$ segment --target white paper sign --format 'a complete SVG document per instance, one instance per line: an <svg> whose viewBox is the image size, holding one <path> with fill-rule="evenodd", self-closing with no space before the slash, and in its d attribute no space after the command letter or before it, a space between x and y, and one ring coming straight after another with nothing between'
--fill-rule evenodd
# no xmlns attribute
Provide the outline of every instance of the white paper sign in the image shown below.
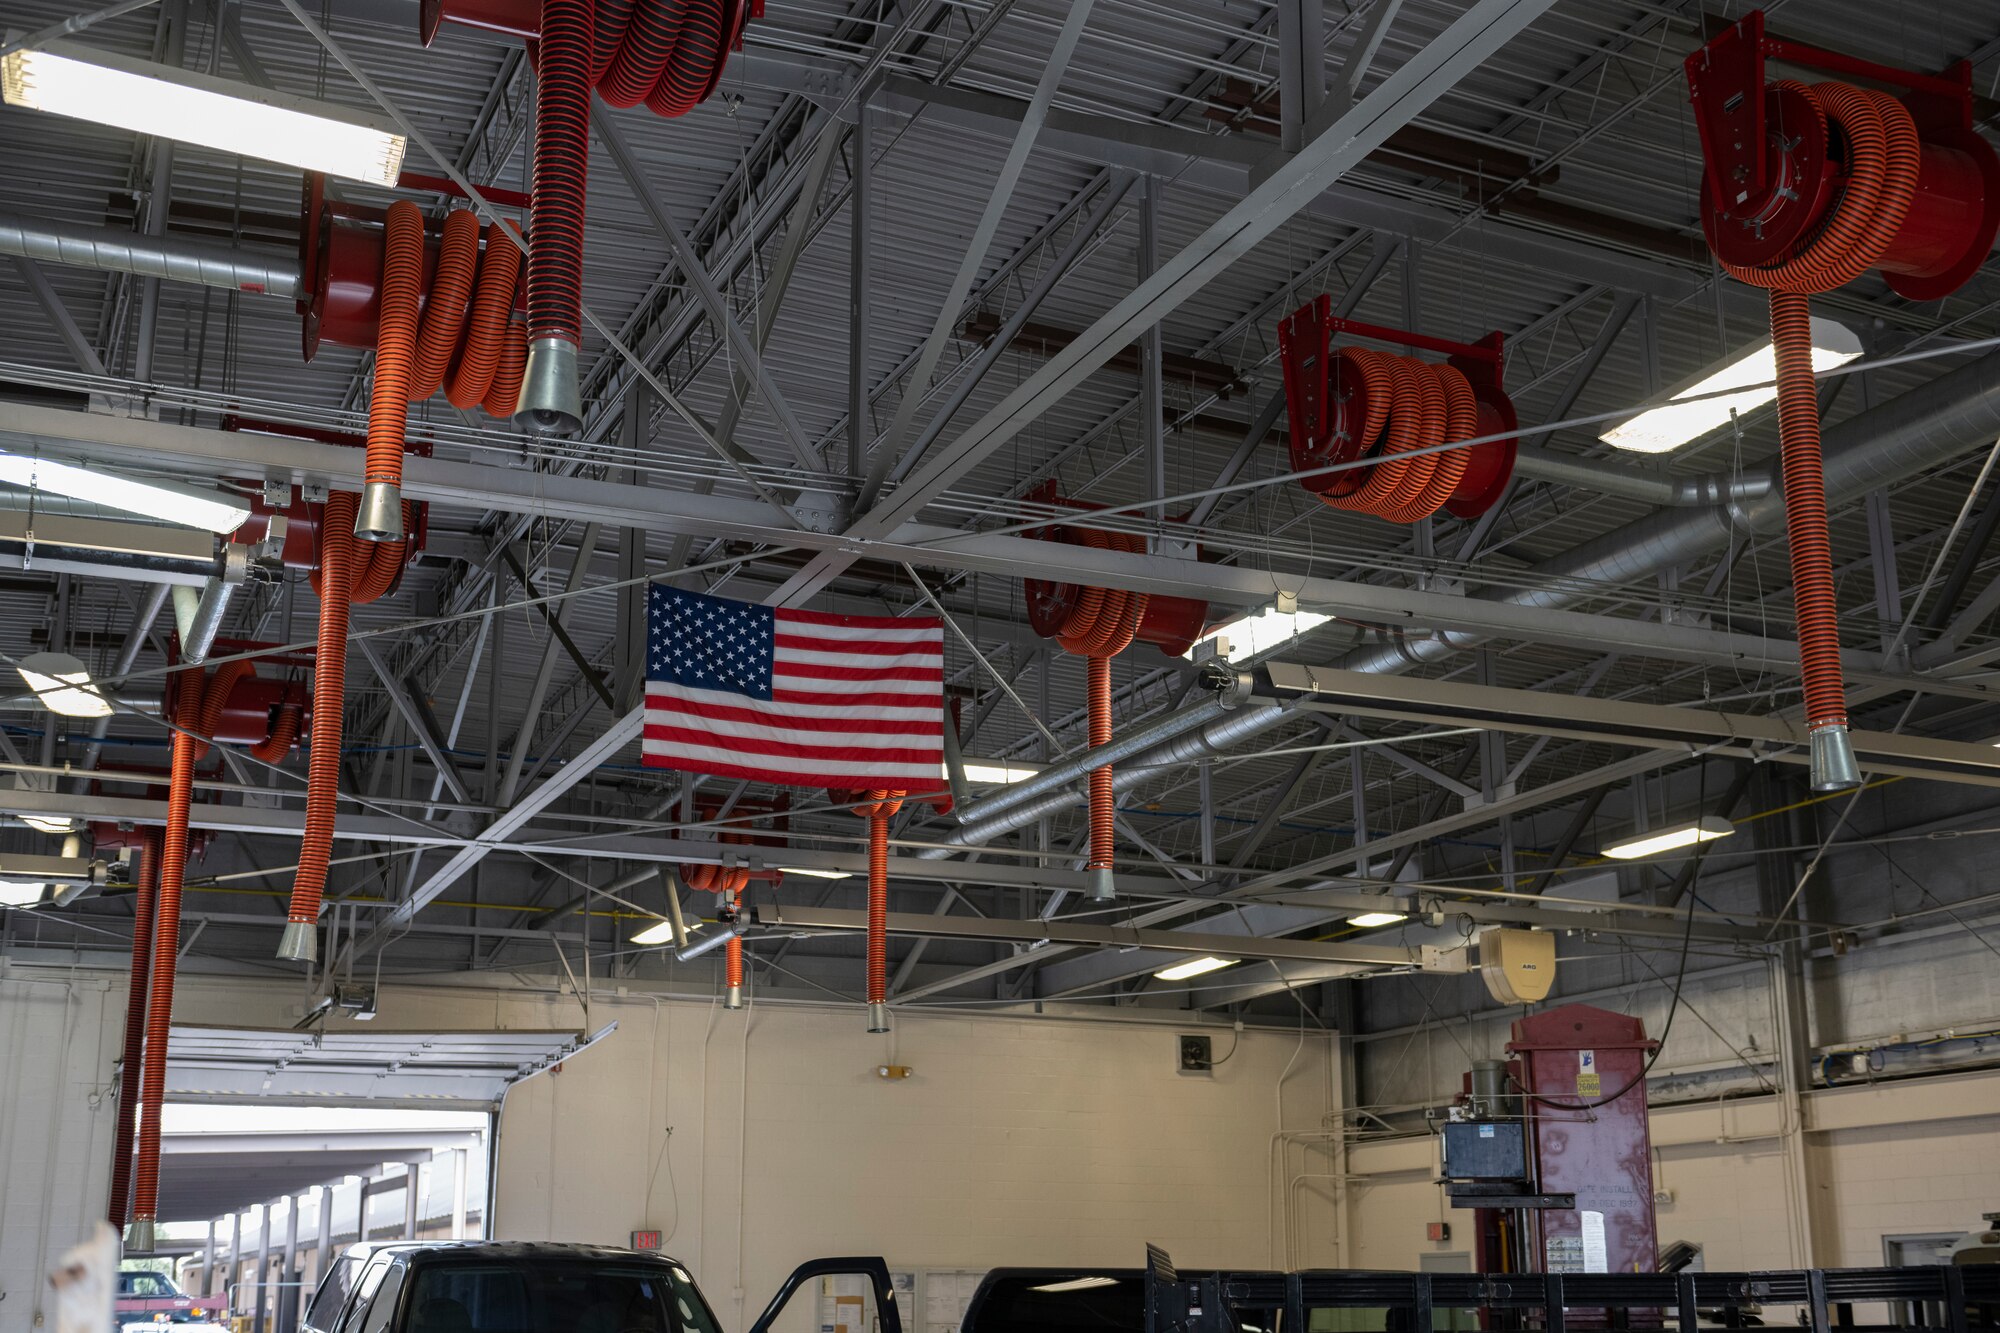
<svg viewBox="0 0 2000 1333"><path fill-rule="evenodd" d="M1580 1213L1583 1256L1583 1271L1589 1273L1608 1273L1608 1263L1604 1216L1601 1212L1585 1210Z"/></svg>

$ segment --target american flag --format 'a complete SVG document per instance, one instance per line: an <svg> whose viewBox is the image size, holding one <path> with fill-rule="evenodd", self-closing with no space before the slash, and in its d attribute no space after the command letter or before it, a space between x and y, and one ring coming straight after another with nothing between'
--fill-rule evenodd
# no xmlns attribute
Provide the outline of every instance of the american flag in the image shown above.
<svg viewBox="0 0 2000 1333"><path fill-rule="evenodd" d="M642 751L644 765L787 785L932 791L942 786L942 622L936 619L840 616L757 605L656 585L650 588L646 706Z"/></svg>

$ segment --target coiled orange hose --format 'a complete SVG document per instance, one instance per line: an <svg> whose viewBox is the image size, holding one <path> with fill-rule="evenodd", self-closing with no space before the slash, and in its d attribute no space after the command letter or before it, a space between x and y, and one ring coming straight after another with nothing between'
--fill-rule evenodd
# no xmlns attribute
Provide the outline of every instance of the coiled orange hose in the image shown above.
<svg viewBox="0 0 2000 1333"><path fill-rule="evenodd" d="M880 1006L887 1002L887 947L886 943L888 820L900 811L905 791L889 789L867 789L849 794L857 803L851 807L853 814L869 819L869 874L867 896L867 1003Z"/></svg>
<svg viewBox="0 0 2000 1333"><path fill-rule="evenodd" d="M1379 457L1358 487L1342 495L1338 486L1320 493L1321 500L1335 508L1372 514L1390 521L1412 523L1433 514L1450 499L1470 460L1466 450L1451 450L1402 459L1397 455L1474 436L1478 429L1476 400L1466 376L1453 366L1428 364L1415 358L1364 348L1346 347L1333 358L1328 372L1337 379L1353 376L1364 391L1368 405L1367 419L1359 424L1363 456Z"/></svg>
<svg viewBox="0 0 2000 1333"><path fill-rule="evenodd" d="M409 402L424 402L441 388L458 345L475 279L479 251L480 225L471 210L453 209L445 217L433 282L424 302L420 325L415 338L415 357L409 389ZM422 224L420 214L416 220L420 245ZM394 231L398 223L392 218L388 227ZM385 263L385 288L388 267L393 258Z"/></svg>
<svg viewBox="0 0 2000 1333"><path fill-rule="evenodd" d="M1808 729L1847 726L1825 500L1817 395L1813 379L1809 294L1835 290L1873 268L1896 236L1915 193L1922 149L1915 123L1902 103L1886 94L1831 81L1809 86L1788 82L1778 85L1802 94L1817 115L1837 122L1847 147L1847 176L1839 201L1801 247L1772 265L1755 268L1721 261L1733 277L1770 290L1771 328L1777 375L1782 475Z"/></svg>
<svg viewBox="0 0 2000 1333"><path fill-rule="evenodd" d="M285 756L296 742L300 723L300 714L298 708L288 705L281 708L266 739L249 747L247 752L252 758L265 763L276 763Z"/></svg>
<svg viewBox="0 0 2000 1333"><path fill-rule="evenodd" d="M1087 657L1088 707L1088 745L1092 749L1108 745L1112 738L1110 660L1129 646L1146 611L1151 595L1122 590L1085 587L1057 632L1057 642L1069 652ZM1110 871L1115 853L1115 815L1112 766L1108 764L1092 769L1089 776L1090 834L1088 869ZM1145 550L1145 539L1137 534L1078 528L1084 546L1137 554Z"/></svg>
<svg viewBox="0 0 2000 1333"><path fill-rule="evenodd" d="M512 323L515 293L521 269L521 250L493 224L486 228L486 244L476 279L463 347L446 387L447 400L463 411L482 405L489 416L502 420L511 417L518 398L525 361L525 326Z"/></svg>
<svg viewBox="0 0 2000 1333"><path fill-rule="evenodd" d="M750 873L747 867L728 867L711 863L688 863L681 867L682 878L689 887L695 890L728 894L731 912L735 911L740 903L740 895L748 885ZM732 937L725 945L726 984L733 992L743 986L744 976L743 942L740 937ZM718 837L721 842L749 843L750 839L742 835L725 832Z"/></svg>
<svg viewBox="0 0 2000 1333"><path fill-rule="evenodd" d="M134 922L128 989L128 1001L121 1060L119 1100L110 1188L107 1203L107 1221L121 1232L126 1222L131 1195L135 1129L137 1123L149 990L149 980L160 857L160 834L150 828L142 836L135 876Z"/></svg>

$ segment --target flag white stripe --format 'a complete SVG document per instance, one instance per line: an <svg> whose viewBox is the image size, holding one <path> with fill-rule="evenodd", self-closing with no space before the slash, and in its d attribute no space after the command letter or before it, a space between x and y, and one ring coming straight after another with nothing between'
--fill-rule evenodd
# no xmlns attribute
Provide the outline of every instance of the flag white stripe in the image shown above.
<svg viewBox="0 0 2000 1333"><path fill-rule="evenodd" d="M774 673L774 690L788 690L833 695L893 694L938 700L943 696L941 680L840 680L788 672L781 660ZM930 707L933 713L941 711L941 703L933 703Z"/></svg>
<svg viewBox="0 0 2000 1333"><path fill-rule="evenodd" d="M797 634L825 639L838 639L862 642L887 642L917 644L934 643L941 653L942 630L936 626L892 629L830 625L804 620L794 620L780 611L776 616L775 630L781 634Z"/></svg>
<svg viewBox="0 0 2000 1333"><path fill-rule="evenodd" d="M929 749L941 751L941 732L917 734L821 731L719 718L649 707L645 716L646 724L668 726L716 735L796 745L905 750ZM763 756L761 750L742 753Z"/></svg>
<svg viewBox="0 0 2000 1333"><path fill-rule="evenodd" d="M775 660L779 667L789 663L868 669L909 668L941 670L943 656L939 653L902 653L890 655L838 652L779 646Z"/></svg>
<svg viewBox="0 0 2000 1333"><path fill-rule="evenodd" d="M825 759L794 758L713 747L697 746L677 742L655 744L656 753L670 754L682 762L706 762L726 765L736 768L758 768L781 774L799 774L811 776L837 776L855 780L855 786L878 785L883 771L881 763L864 760L849 762ZM941 788L945 779L941 758L934 774ZM899 764L896 776L903 777L908 769Z"/></svg>

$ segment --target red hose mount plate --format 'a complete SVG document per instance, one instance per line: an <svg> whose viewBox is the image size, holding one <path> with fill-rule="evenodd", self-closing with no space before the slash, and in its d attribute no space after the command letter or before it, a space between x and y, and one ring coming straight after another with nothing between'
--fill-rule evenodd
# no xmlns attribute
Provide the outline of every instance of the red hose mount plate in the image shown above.
<svg viewBox="0 0 2000 1333"><path fill-rule="evenodd" d="M1877 265L1891 289L1910 300L1938 300L1956 290L1980 268L2000 228L2000 155L1974 130L1970 65L1962 60L1937 76L1911 72L1769 35L1762 11L1752 11L1688 57L1684 65L1705 163L1701 210L1704 233L1713 252L1729 264L1749 268L1774 266L1813 241L1846 185L1845 139L1836 126L1830 128L1798 84L1766 81L1766 60L1840 74L1865 85L1891 88L1915 121L1922 153L1918 185L1902 226Z"/></svg>
<svg viewBox="0 0 2000 1333"><path fill-rule="evenodd" d="M1183 656L1200 638L1208 620L1209 606L1205 600L1156 594L1151 596L1134 637L1173 657ZM1084 591L1083 585L1050 580L1026 579L1024 585L1030 624L1038 635L1054 639ZM1038 484L1023 497L1030 502L1087 512L1100 507L1059 496L1053 478ZM1073 545L1084 544L1081 529L1060 523L1032 530L1030 536ZM1207 557L1197 548L1197 561Z"/></svg>
<svg viewBox="0 0 2000 1333"><path fill-rule="evenodd" d="M1510 481L1519 444L1511 435L1519 427L1516 412L1504 389L1504 336L1496 331L1470 345L1332 315L1330 296L1324 293L1279 322L1279 339L1289 421L1289 453L1293 471L1306 471L1359 461L1380 430L1379 414L1387 405L1372 402L1361 376L1333 345L1338 336L1360 337L1443 354L1470 382L1478 410L1478 437L1507 434L1508 438L1470 447L1466 470L1444 508L1456 517L1477 517L1498 502ZM1356 468L1301 479L1299 485L1317 495L1345 496L1363 487L1372 468Z"/></svg>

